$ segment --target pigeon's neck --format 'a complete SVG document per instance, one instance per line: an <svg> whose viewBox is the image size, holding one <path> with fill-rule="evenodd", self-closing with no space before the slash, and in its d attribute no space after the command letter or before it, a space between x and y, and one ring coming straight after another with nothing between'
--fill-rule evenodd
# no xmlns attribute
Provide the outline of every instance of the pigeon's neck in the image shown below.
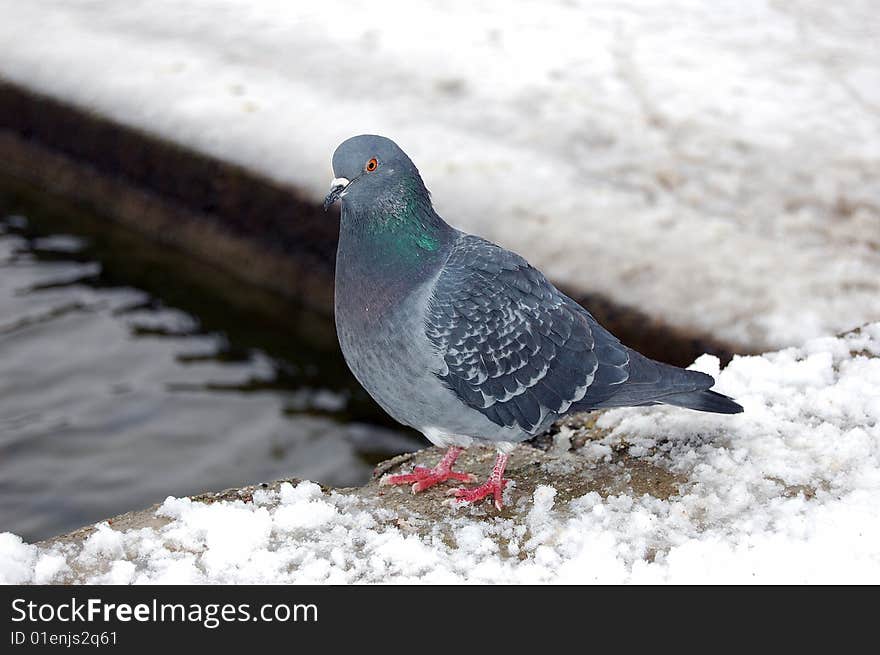
<svg viewBox="0 0 880 655"><path fill-rule="evenodd" d="M344 312L343 320L376 321L399 309L404 298L415 292L436 275L448 256L449 249L458 233L441 219L433 210L427 192L413 193L405 188L371 203L369 208L359 207L357 203L344 203L336 265L336 294L337 312Z"/></svg>
<svg viewBox="0 0 880 655"><path fill-rule="evenodd" d="M406 181L366 206L344 206L340 238L351 242L352 248L356 250L356 259L366 266L388 272L398 270L404 275L410 276L420 269L433 270L437 261L444 259L455 232L433 209L427 192L418 180ZM354 255L351 251L344 255Z"/></svg>

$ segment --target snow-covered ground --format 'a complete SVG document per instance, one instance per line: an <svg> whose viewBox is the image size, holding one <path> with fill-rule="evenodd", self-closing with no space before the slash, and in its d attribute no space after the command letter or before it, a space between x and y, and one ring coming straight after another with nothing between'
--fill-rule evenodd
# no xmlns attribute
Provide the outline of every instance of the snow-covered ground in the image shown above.
<svg viewBox="0 0 880 655"><path fill-rule="evenodd" d="M167 524L120 532L103 523L82 544L28 545L10 533L0 534L0 582L175 582L309 582L332 583L365 582L880 582L880 322L843 337L814 339L803 346L761 356L738 357L720 374L717 388L738 398L746 413L728 418L669 408L620 409L601 414L597 427L603 438L586 442L578 455L564 454L566 465L606 468L614 450L625 444L629 457L669 471L682 481L678 493L665 498L624 492L604 496L594 491L562 501L564 489L542 484L531 495L505 490L512 512L500 518L489 508L438 508L432 518L391 511L381 497L322 491L316 483L283 484L278 491L256 491L252 502L222 501L209 504L169 497L157 513ZM696 367L716 374L717 360L704 355ZM438 506L444 496L431 490Z"/></svg>
<svg viewBox="0 0 880 655"><path fill-rule="evenodd" d="M0 75L301 187L317 201L326 190L334 145L354 133L377 132L394 137L419 164L441 213L454 224L516 248L558 281L644 309L680 328L695 328L755 351L790 345L880 318L880 12L872 1L785 3L755 0L649 2L599 1L445 3L437 1L394 3L221 0L0 0Z"/></svg>

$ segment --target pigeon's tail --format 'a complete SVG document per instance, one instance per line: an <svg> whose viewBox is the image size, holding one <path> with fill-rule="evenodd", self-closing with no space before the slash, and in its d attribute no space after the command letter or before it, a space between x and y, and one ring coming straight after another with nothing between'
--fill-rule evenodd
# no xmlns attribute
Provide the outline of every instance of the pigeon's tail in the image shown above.
<svg viewBox="0 0 880 655"><path fill-rule="evenodd" d="M724 414L735 414L743 412L743 407L729 397L710 390L697 391L666 396L660 399L661 403L700 411Z"/></svg>
<svg viewBox="0 0 880 655"><path fill-rule="evenodd" d="M620 382L613 380L614 370L600 359L600 365L595 378L597 384L592 396L588 394L578 408L596 408L666 404L700 411L727 414L741 413L744 409L732 399L710 390L715 382L713 377L701 372L681 368L652 360L630 349L626 349L627 357L627 378Z"/></svg>

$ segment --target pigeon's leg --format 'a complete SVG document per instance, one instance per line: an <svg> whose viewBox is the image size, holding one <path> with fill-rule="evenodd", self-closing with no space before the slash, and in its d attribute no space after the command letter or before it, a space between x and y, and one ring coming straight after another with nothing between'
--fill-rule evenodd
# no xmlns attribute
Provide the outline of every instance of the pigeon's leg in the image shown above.
<svg viewBox="0 0 880 655"><path fill-rule="evenodd" d="M454 480L464 482L476 482L475 475L453 471L452 467L463 449L456 446L451 446L437 465L431 469L419 466L415 467L412 473L388 476L382 479L381 484L386 485L411 484L413 493L418 493L446 480Z"/></svg>
<svg viewBox="0 0 880 655"><path fill-rule="evenodd" d="M461 488L450 490L449 495L455 496L459 501L470 503L481 500L491 494L493 495L496 508L501 511L503 505L502 500L502 492L508 481L503 476L509 455L504 453L499 453L489 479L482 485L472 488Z"/></svg>

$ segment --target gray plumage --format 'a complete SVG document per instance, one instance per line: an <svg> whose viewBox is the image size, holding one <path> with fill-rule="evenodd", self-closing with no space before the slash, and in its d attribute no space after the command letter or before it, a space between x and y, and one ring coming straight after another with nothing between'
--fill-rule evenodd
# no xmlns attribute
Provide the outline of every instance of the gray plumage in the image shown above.
<svg viewBox="0 0 880 655"><path fill-rule="evenodd" d="M358 380L389 414L441 445L468 443L470 439L516 443L538 434L564 413L610 407L663 404L719 413L736 413L743 410L735 401L709 390L714 383L713 377L651 360L628 348L595 321L588 311L558 290L520 256L483 239L453 229L436 214L415 165L391 140L367 134L341 143L332 160L336 182L325 203L343 198L336 280L336 325L344 357Z"/></svg>

